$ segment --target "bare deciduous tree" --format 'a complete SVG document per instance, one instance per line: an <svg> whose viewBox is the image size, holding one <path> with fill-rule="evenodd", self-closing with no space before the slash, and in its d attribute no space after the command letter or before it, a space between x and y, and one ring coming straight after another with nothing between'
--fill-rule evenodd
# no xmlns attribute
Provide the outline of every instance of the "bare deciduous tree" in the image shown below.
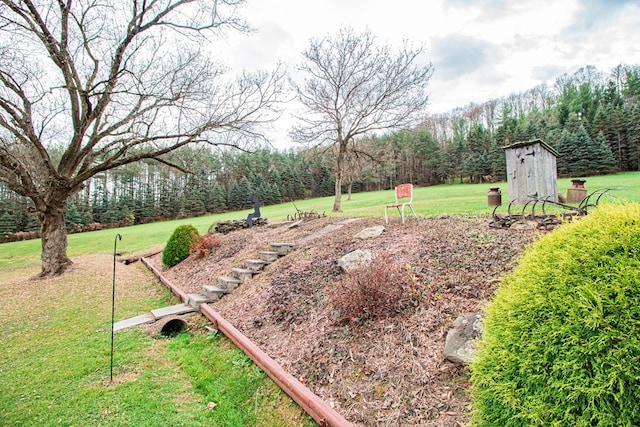
<svg viewBox="0 0 640 427"><path fill-rule="evenodd" d="M64 221L64 207L67 199L82 189L85 181L100 172L144 159L162 159L163 155L187 144L202 143L238 145L241 139L228 137L229 130L245 140L260 136L259 125L274 119L284 79L283 68L228 79L224 67L213 62L208 52L212 39L225 29L245 31L246 26L236 13L243 0L110 0L57 0L0 0L0 180L17 193L32 200L41 223L42 239L42 276L61 274L72 263L67 254L67 239ZM61 158L53 159L49 152L53 146L63 150Z"/></svg>
<svg viewBox="0 0 640 427"><path fill-rule="evenodd" d="M299 124L291 130L291 134L295 141L328 144L337 146L335 197L333 211L341 211L342 186L349 147L357 137L363 137L377 132L414 126L425 116L428 99L426 88L433 72L432 64L419 65L422 48L414 49L407 42L395 53L390 46L375 46L375 37L368 30L358 35L353 29L344 28L334 37L327 37L321 40L312 39L309 48L303 52L304 62L297 68L305 78L300 85L293 83L293 88L304 110L295 116Z"/></svg>

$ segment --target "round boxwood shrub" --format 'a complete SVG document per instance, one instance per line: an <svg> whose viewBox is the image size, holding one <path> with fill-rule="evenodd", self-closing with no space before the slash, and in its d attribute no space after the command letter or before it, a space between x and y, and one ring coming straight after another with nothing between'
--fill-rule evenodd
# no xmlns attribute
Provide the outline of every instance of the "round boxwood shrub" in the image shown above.
<svg viewBox="0 0 640 427"><path fill-rule="evenodd" d="M475 359L471 366L472 426L639 426L640 420L640 204L603 205L578 221L564 225L542 238L528 249L512 273L506 277L486 309L485 330Z"/></svg>
<svg viewBox="0 0 640 427"><path fill-rule="evenodd" d="M178 226L170 237L163 251L162 263L168 267L172 267L184 260L190 255L191 246L200 239L200 235L197 229L193 226L189 224Z"/></svg>

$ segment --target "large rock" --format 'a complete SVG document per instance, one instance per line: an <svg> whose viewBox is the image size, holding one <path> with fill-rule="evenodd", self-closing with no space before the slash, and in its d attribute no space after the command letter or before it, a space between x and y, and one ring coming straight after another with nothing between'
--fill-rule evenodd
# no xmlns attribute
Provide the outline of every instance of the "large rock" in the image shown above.
<svg viewBox="0 0 640 427"><path fill-rule="evenodd" d="M360 239L362 240L370 238L376 237L382 234L386 227L382 226L374 226L376 227L372 227L366 228L362 230L354 236L354 239Z"/></svg>
<svg viewBox="0 0 640 427"><path fill-rule="evenodd" d="M476 339L482 334L483 324L483 314L479 312L461 314L454 322L453 326L447 334L445 343L444 354L445 358L452 362L466 365L472 362L474 353L477 348Z"/></svg>
<svg viewBox="0 0 640 427"><path fill-rule="evenodd" d="M358 249L345 255L339 259L338 264L344 271L349 272L363 267L369 264L373 257L372 253L370 251L362 250Z"/></svg>

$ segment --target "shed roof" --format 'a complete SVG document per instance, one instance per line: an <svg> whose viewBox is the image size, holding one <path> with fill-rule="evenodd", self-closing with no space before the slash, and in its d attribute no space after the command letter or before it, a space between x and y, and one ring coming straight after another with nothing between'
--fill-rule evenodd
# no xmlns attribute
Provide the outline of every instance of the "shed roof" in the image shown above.
<svg viewBox="0 0 640 427"><path fill-rule="evenodd" d="M502 147L504 150L525 147L531 145L537 144L541 144L544 148L558 158L559 153L552 147L540 139L534 139L529 141L519 141L507 146Z"/></svg>

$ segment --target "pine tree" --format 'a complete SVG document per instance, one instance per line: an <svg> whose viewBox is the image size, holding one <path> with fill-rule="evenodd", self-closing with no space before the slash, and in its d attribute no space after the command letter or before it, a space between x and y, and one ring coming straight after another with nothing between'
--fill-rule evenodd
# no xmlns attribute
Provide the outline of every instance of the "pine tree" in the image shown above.
<svg viewBox="0 0 640 427"><path fill-rule="evenodd" d="M592 154L596 160L590 165L591 169L589 174L606 174L615 173L618 169L616 160L613 156L605 138L603 133L599 133L593 141L593 145Z"/></svg>
<svg viewBox="0 0 640 427"><path fill-rule="evenodd" d="M616 162L602 133L601 132L595 140L591 138L579 120L575 119L569 119L566 129L562 133L557 149L559 156L557 160L558 173L562 176L581 177L598 174L611 173L615 171L615 166Z"/></svg>
<svg viewBox="0 0 640 427"><path fill-rule="evenodd" d="M610 116L611 130L607 139L610 148L617 162L619 169L623 171L631 170L629 163L628 165L630 148L628 138L628 127L626 111L622 108L616 108L611 110Z"/></svg>
<svg viewBox="0 0 640 427"><path fill-rule="evenodd" d="M278 192L279 195L280 193L280 198L282 198L282 182L281 177L277 169L275 167L270 169L267 175L267 182L273 187L277 188Z"/></svg>
<svg viewBox="0 0 640 427"><path fill-rule="evenodd" d="M24 231L40 231L41 227L41 223L36 214L32 212L29 212L26 217L27 219L25 229Z"/></svg>
<svg viewBox="0 0 640 427"><path fill-rule="evenodd" d="M201 214L206 211L205 205L198 191L193 191L186 197L185 204L185 209L186 213L193 215Z"/></svg>
<svg viewBox="0 0 640 427"><path fill-rule="evenodd" d="M156 208L155 197L153 190L153 188L150 183L146 183L143 195L142 210L142 215L141 220L144 220L156 217L158 213Z"/></svg>
<svg viewBox="0 0 640 427"><path fill-rule="evenodd" d="M94 223L95 221L92 211L88 210L87 210L81 213L81 217L82 224L84 224L85 225Z"/></svg>
<svg viewBox="0 0 640 427"><path fill-rule="evenodd" d="M225 190L223 186L219 182L215 182L212 188L211 194L211 198L209 202L208 211L216 213L224 212L227 208L227 195Z"/></svg>
<svg viewBox="0 0 640 427"><path fill-rule="evenodd" d="M580 176L589 176L592 162L597 161L595 158L595 154L593 150L593 141L588 134L584 127L579 126L574 135L576 139L576 148L572 155L572 162L570 168L571 176L577 177Z"/></svg>
<svg viewBox="0 0 640 427"><path fill-rule="evenodd" d="M574 154L577 148L577 139L574 134L565 129L561 133L555 147L558 153L557 162L557 168L559 176L572 176L572 171L574 159Z"/></svg>
<svg viewBox="0 0 640 427"><path fill-rule="evenodd" d="M325 168L319 190L320 190L319 196L323 197L330 196L334 194L335 188L335 177L333 173L327 168Z"/></svg>
<svg viewBox="0 0 640 427"><path fill-rule="evenodd" d="M256 192L255 191L251 183L247 177L243 176L239 182L240 200L239 204L242 209L247 208L253 208L253 197Z"/></svg>
<svg viewBox="0 0 640 427"><path fill-rule="evenodd" d="M293 172L288 165L280 174L281 182L281 194L284 201L291 201L296 199L294 183L295 178Z"/></svg>
<svg viewBox="0 0 640 427"><path fill-rule="evenodd" d="M639 102L627 108L629 132L628 131L629 145L629 170L633 170L635 171L640 170L640 102Z"/></svg>
<svg viewBox="0 0 640 427"><path fill-rule="evenodd" d="M135 214L131 208L125 202L118 210L118 221L124 223L124 225L133 225L135 222Z"/></svg>
<svg viewBox="0 0 640 427"><path fill-rule="evenodd" d="M229 209L233 211L243 209L243 200L247 196L243 194L236 180L232 178L227 194L227 205Z"/></svg>
<svg viewBox="0 0 640 427"><path fill-rule="evenodd" d="M280 193L280 190L278 186L274 184L273 185L267 184L270 188L270 191L272 195L273 204L278 204L282 203L282 197Z"/></svg>
<svg viewBox="0 0 640 427"><path fill-rule="evenodd" d="M4 235L16 232L17 230L14 218L7 212L3 212L5 213L0 217L0 235Z"/></svg>
<svg viewBox="0 0 640 427"><path fill-rule="evenodd" d="M82 224L82 217L80 212L78 209L77 204L75 198L70 198L67 202L65 209L64 219L66 228L68 229L72 228L75 224Z"/></svg>

